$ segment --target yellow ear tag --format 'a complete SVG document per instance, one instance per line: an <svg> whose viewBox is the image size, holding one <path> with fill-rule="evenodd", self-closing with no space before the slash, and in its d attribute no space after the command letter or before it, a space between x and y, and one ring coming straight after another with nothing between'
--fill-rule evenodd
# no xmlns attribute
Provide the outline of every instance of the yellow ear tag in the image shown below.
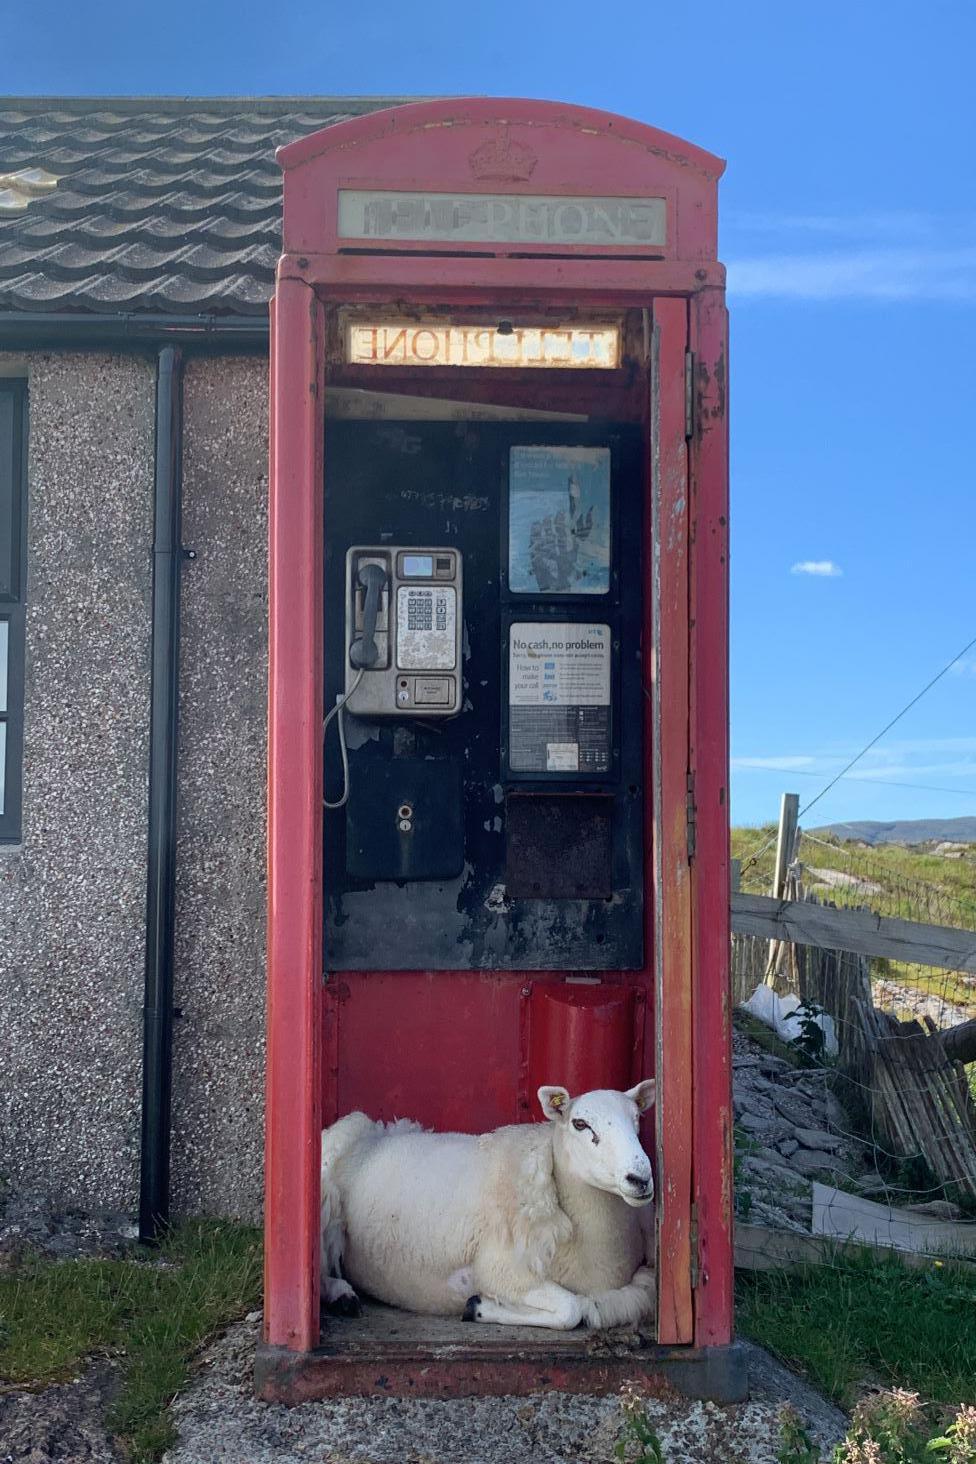
<svg viewBox="0 0 976 1464"><path fill-rule="evenodd" d="M557 1110L561 1110L564 1105L565 1100L562 1096L557 1094L558 1095L552 1095L549 1101L550 1103L550 1107Z"/></svg>

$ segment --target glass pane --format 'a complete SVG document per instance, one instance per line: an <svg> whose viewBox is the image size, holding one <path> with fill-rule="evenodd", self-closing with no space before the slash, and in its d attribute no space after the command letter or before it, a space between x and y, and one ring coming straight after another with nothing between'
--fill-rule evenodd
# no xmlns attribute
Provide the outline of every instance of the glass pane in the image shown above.
<svg viewBox="0 0 976 1464"><path fill-rule="evenodd" d="M0 713L5 713L8 709L8 657L9 635L9 621L0 619Z"/></svg>
<svg viewBox="0 0 976 1464"><path fill-rule="evenodd" d="M5 778L6 756L6 740L7 726L6 722L0 722L0 815L5 811Z"/></svg>
<svg viewBox="0 0 976 1464"><path fill-rule="evenodd" d="M609 591L610 529L610 449L558 446L514 446L510 452L509 511L509 581L512 592L538 594L605 594Z"/></svg>

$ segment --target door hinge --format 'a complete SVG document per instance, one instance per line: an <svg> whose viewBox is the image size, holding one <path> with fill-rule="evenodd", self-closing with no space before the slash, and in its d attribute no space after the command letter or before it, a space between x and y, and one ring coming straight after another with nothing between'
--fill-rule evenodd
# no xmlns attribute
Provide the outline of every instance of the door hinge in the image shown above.
<svg viewBox="0 0 976 1464"><path fill-rule="evenodd" d="M685 433L686 439L690 439L694 436L695 426L695 385L694 380L695 356L691 350L686 350L685 357Z"/></svg>
<svg viewBox="0 0 976 1464"><path fill-rule="evenodd" d="M699 1256L698 1248L699 1244L698 1208L696 1203L692 1203L690 1210L689 1237L690 1261L690 1285L693 1290L698 1288L700 1275Z"/></svg>
<svg viewBox="0 0 976 1464"><path fill-rule="evenodd" d="M695 773L690 771L687 775L686 810L687 856L689 863L694 859L696 850L697 824L697 809L695 795Z"/></svg>

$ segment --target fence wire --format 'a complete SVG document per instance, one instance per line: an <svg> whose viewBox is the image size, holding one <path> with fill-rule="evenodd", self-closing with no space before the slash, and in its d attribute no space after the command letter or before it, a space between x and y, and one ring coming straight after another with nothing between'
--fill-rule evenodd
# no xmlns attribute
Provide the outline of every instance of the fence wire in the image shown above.
<svg viewBox="0 0 976 1464"><path fill-rule="evenodd" d="M732 950L732 994L736 1011L734 1040L735 1168L739 1263L761 1269L783 1257L782 1236L818 1235L825 1243L871 1239L911 1251L913 1261L941 1262L976 1251L976 1063L963 1064L946 1055L945 1037L976 1017L976 978L965 973L735 935ZM917 879L858 846L803 833L794 850L788 895L926 923L976 930L976 861L970 856L932 858L933 875L951 874L943 883ZM783 1041L746 1009L762 987L801 1004ZM769 893L772 854L743 872L746 892Z"/></svg>

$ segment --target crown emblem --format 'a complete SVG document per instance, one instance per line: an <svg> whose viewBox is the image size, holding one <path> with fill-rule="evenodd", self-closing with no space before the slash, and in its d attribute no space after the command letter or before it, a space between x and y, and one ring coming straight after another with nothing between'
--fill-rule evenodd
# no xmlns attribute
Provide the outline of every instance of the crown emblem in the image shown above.
<svg viewBox="0 0 976 1464"><path fill-rule="evenodd" d="M469 155L469 163L474 176L489 181L524 181L529 179L538 161L537 155L526 145L512 139L506 131L487 140Z"/></svg>

